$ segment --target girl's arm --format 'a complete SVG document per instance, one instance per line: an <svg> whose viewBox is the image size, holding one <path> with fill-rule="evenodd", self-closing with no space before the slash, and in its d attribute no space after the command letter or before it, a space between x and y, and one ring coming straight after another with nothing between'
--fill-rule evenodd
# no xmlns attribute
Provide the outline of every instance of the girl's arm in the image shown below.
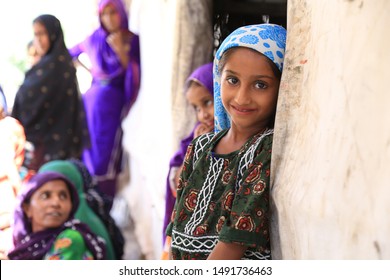
<svg viewBox="0 0 390 280"><path fill-rule="evenodd" d="M107 43L109 44L116 54L122 66L125 70L128 66L129 60L129 55L130 45L125 38L127 34L123 34L121 30L117 32L111 33L107 38Z"/></svg>
<svg viewBox="0 0 390 280"><path fill-rule="evenodd" d="M73 61L76 68L81 67L88 71L89 72L91 72L91 69L84 64L79 58L74 58Z"/></svg>
<svg viewBox="0 0 390 280"><path fill-rule="evenodd" d="M69 49L68 48L69 53L72 58L76 68L78 67L82 67L88 71L89 73L90 71L90 67L89 67L80 60L80 58L79 58L82 53L85 53L85 41L76 45Z"/></svg>
<svg viewBox="0 0 390 280"><path fill-rule="evenodd" d="M248 247L242 245L230 243L226 243L221 241L218 241L217 245L216 245L211 253L208 257L207 260L238 260L242 258L244 254Z"/></svg>

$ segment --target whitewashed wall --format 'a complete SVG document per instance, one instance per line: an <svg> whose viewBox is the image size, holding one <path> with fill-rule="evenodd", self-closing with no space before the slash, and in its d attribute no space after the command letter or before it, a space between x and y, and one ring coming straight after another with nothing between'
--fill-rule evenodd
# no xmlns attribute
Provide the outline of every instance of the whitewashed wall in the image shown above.
<svg viewBox="0 0 390 280"><path fill-rule="evenodd" d="M135 224L135 235L140 246L143 254L147 259L159 259L162 251L162 230L165 211L165 196L166 180L170 159L176 150L181 139L186 136L192 130L195 119L195 112L186 102L183 91L184 83L187 77L196 67L211 61L213 39L212 34L212 0L132 0L130 7L130 29L140 35L141 48L142 78L141 87L138 99L123 124L125 134L124 139L124 145L129 155L129 162L130 180L123 189L130 208L130 212Z"/></svg>
<svg viewBox="0 0 390 280"><path fill-rule="evenodd" d="M288 2L288 36L286 61L278 107L274 144L272 174L274 207L273 232L273 257L279 259L390 259L390 171L390 92L389 88L390 74L390 32L390 0L367 1L359 0L332 0L326 1L292 0Z"/></svg>
<svg viewBox="0 0 390 280"><path fill-rule="evenodd" d="M185 97L184 90L184 84L189 75L198 67L203 64L213 61L212 54L213 49L212 18L212 8L213 0L177 0L177 18L175 30L174 53L172 65L172 121L172 139L175 149L179 146L180 140L188 136L193 129L196 121L196 115L193 108L188 102Z"/></svg>
<svg viewBox="0 0 390 280"><path fill-rule="evenodd" d="M125 188L125 194L130 207L130 211L135 223L135 234L146 259L159 259L162 247L162 224L164 212L165 179L168 171L168 163L173 150L171 127L171 71L176 11L176 0L132 0L130 8L130 28L140 35L142 78L141 86L138 98L123 124L124 132L124 145L130 156L129 162L130 166L130 181Z"/></svg>

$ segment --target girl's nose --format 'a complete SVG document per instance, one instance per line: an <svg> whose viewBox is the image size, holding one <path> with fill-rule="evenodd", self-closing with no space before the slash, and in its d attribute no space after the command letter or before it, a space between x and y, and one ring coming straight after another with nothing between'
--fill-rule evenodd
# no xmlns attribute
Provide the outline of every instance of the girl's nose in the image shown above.
<svg viewBox="0 0 390 280"><path fill-rule="evenodd" d="M203 119L207 119L209 116L209 114L207 110L202 110L201 114L202 114Z"/></svg>
<svg viewBox="0 0 390 280"><path fill-rule="evenodd" d="M245 87L240 87L237 91L235 97L234 96L234 101L239 105L245 105L250 103L250 100L248 92Z"/></svg>

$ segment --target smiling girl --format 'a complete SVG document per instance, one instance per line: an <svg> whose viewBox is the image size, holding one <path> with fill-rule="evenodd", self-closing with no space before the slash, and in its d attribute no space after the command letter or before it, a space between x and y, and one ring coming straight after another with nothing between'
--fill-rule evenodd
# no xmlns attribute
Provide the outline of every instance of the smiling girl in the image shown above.
<svg viewBox="0 0 390 280"><path fill-rule="evenodd" d="M269 202L270 168L274 120L285 49L286 31L283 27L270 24L261 24L241 27L228 36L217 51L214 63L214 90L216 133L205 134L195 139L188 147L179 181L176 204L166 234L172 237L171 252L172 259L271 259L269 227Z"/></svg>

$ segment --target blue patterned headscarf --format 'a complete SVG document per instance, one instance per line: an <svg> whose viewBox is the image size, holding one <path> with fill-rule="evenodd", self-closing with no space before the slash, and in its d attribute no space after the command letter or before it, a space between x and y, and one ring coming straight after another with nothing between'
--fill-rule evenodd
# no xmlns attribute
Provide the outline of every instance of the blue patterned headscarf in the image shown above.
<svg viewBox="0 0 390 280"><path fill-rule="evenodd" d="M225 39L219 48L215 56L213 73L214 79L214 95L215 117L215 131L216 133L222 130L230 127L230 120L222 104L220 88L221 74L219 71L218 67L220 60L225 52L230 49L236 47L246 47L260 52L274 62L278 69L279 69L282 73L286 41L286 31L282 26L271 24L260 24L256 25L251 25L238 28Z"/></svg>

